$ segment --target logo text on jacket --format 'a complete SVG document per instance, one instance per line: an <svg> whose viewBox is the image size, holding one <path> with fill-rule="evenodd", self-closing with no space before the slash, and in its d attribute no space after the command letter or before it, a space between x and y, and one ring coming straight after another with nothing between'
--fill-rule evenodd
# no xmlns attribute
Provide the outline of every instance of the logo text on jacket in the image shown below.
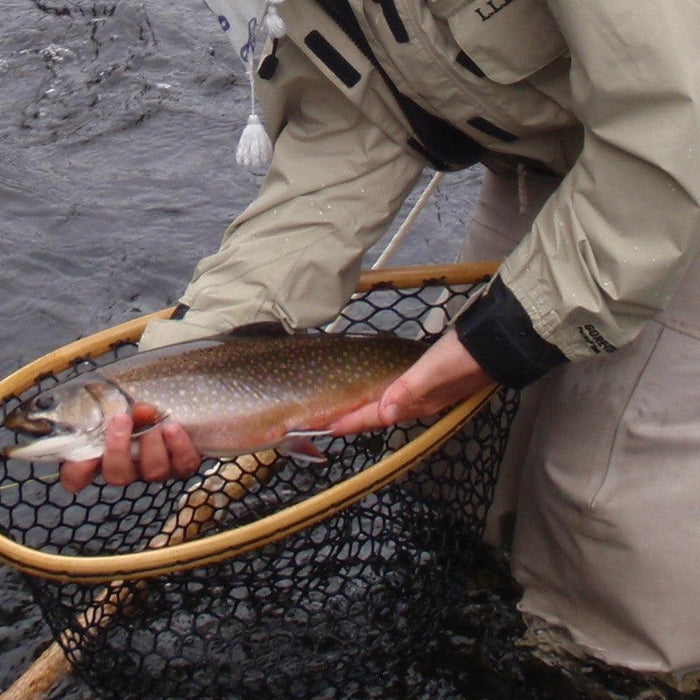
<svg viewBox="0 0 700 700"><path fill-rule="evenodd" d="M582 338L588 345L591 350L596 353L603 351L610 353L614 352L617 348L605 339L599 331L591 324L587 324L584 326L579 326L578 331Z"/></svg>
<svg viewBox="0 0 700 700"><path fill-rule="evenodd" d="M488 1L475 8L475 11L483 21L490 19L500 11L515 0L486 0Z"/></svg>

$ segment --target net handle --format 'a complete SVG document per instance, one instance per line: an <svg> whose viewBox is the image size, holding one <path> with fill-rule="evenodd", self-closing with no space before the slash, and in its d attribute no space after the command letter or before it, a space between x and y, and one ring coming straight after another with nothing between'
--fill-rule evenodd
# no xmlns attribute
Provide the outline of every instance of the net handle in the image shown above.
<svg viewBox="0 0 700 700"><path fill-rule="evenodd" d="M0 560L27 574L62 582L94 583L147 578L183 571L223 561L281 539L332 516L393 481L446 441L480 410L499 387L492 384L455 407L416 438L370 467L324 491L255 522L199 540L136 553L90 557L79 557L40 552L0 534ZM32 386L37 376L43 373L62 371L79 357L99 355L109 350L116 342L137 340L147 323L153 318L167 318L172 310L167 309L128 322L65 346L15 372L0 384L0 397L21 393ZM391 284L400 288L420 287L431 283L472 284L486 278L496 270L496 263L479 263L383 269L363 274L357 291L367 291L382 284Z"/></svg>

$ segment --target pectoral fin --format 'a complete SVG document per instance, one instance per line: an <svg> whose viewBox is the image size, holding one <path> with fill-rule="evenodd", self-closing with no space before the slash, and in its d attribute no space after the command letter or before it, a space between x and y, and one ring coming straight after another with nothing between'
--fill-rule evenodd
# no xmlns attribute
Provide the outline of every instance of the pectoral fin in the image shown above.
<svg viewBox="0 0 700 700"><path fill-rule="evenodd" d="M281 453L298 459L303 461L320 464L326 463L327 459L323 453L314 445L310 438L330 435L333 431L317 431L310 430L306 431L289 431L277 447Z"/></svg>
<svg viewBox="0 0 700 700"><path fill-rule="evenodd" d="M131 411L131 415L134 426L132 434L132 438L138 437L148 432L161 423L170 415L162 412L155 407L147 404L135 404Z"/></svg>

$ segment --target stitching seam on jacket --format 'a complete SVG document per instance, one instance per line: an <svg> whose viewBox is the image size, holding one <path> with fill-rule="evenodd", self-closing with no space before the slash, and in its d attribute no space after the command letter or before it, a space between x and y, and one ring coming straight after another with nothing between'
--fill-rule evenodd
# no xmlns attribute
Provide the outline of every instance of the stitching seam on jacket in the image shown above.
<svg viewBox="0 0 700 700"><path fill-rule="evenodd" d="M594 510L598 504L613 469L613 461L615 456L616 448L620 440L620 434L622 423L650 362L653 354L664 332L663 326L649 349L646 357L636 377L626 398L624 406L618 413L618 417L610 444L609 450L604 472L598 486L588 502L588 506L589 510Z"/></svg>

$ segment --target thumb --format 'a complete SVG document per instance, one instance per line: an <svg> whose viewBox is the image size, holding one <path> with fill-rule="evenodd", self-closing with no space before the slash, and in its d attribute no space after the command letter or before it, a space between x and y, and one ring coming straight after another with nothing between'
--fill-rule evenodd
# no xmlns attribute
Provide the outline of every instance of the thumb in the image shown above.
<svg viewBox="0 0 700 700"><path fill-rule="evenodd" d="M386 389L380 401L378 409L378 413L381 420L385 425L391 425L409 417L409 411L414 402L414 393L411 389L405 375L398 379Z"/></svg>

